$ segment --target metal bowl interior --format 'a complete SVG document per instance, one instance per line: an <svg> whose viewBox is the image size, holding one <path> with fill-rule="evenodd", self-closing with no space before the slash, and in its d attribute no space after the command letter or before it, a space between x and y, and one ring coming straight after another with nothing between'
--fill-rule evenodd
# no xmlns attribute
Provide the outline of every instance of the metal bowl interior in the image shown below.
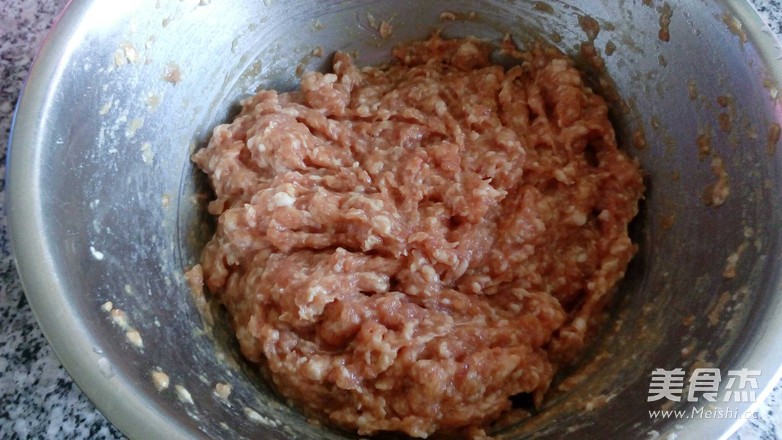
<svg viewBox="0 0 782 440"><path fill-rule="evenodd" d="M424 37L440 27L446 37L473 35L498 41L507 31L523 44L538 36L577 57L586 36L578 17L591 15L602 27L595 41L618 96L612 110L619 138L648 174L648 191L633 233L641 248L619 289L608 328L575 370L587 379L555 394L536 416L500 428L497 438L639 438L653 431L688 438L717 438L729 435L742 421L734 419L663 420L648 417L662 402L646 402L651 370L706 366L760 369L759 389L768 391L778 378L782 357L777 341L782 333L780 278L782 152L775 149L774 128L782 119L776 89L782 77L779 45L746 1L671 0L670 42L658 39L663 8L634 2L575 1L467 0L421 2L381 0L296 2L240 0L230 2L143 0L124 2L73 0L47 40L31 72L17 112L10 155L8 212L14 251L28 298L48 339L76 382L112 422L132 438L355 438L348 434L313 425L269 389L240 357L223 317L207 332L182 274L196 260L209 224L204 217L206 186L188 158L207 141L212 127L229 119L237 101L260 87L287 90L297 86L296 66L325 70L329 59L310 56L312 49L358 51L362 65L385 61L395 43ZM710 165L715 157L724 160L731 192L723 207L706 206L702 195L717 180ZM369 17L393 22L393 35L382 40ZM125 329L102 307L108 301L128 316ZM172 386L159 392L151 377L155 370L168 374ZM734 278L723 277L729 255L740 253ZM699 158L698 136L709 132L711 153ZM231 383L233 391L226 401L213 392L217 382ZM125 335L130 326L139 332L144 348L132 344ZM462 18L444 23L439 16L447 9ZM612 398L586 412L585 406L601 396ZM729 403L736 412L750 409L752 403ZM688 409L699 404L680 402L672 407ZM599 72L592 70L592 80L600 88Z"/></svg>

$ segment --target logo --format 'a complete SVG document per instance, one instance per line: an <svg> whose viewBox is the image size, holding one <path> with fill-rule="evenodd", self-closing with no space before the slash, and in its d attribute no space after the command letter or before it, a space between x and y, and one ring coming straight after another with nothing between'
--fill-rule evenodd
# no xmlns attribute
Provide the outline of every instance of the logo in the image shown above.
<svg viewBox="0 0 782 440"><path fill-rule="evenodd" d="M689 379L686 396L684 392L685 378L685 371L681 368L667 370L658 368L652 372L647 402L653 402L665 399L675 402L680 402L684 397L688 403L701 401L718 402L717 396L722 380L721 371L716 368L696 368ZM741 369L728 371L727 375L726 390L722 402L755 402L758 386L757 379L761 374L760 370Z"/></svg>
<svg viewBox="0 0 782 440"><path fill-rule="evenodd" d="M741 419L758 418L757 412L749 411L742 412L737 408L728 407L730 403L755 403L758 386L757 378L762 374L760 370L741 369L737 370L729 370L724 378L719 368L695 368L688 379L683 368L676 368L672 370L658 368L652 371L647 398L647 402L656 402L660 401L702 403L701 407L693 407L690 411L682 410L659 410L649 411L650 418L679 419L701 418L712 419ZM719 388L725 381L725 394L719 399ZM714 407L718 403L728 404L723 407Z"/></svg>

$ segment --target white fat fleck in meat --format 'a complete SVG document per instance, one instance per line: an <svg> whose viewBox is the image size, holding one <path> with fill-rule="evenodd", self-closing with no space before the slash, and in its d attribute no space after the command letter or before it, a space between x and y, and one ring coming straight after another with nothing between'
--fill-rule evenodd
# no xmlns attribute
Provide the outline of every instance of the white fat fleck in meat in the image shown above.
<svg viewBox="0 0 782 440"><path fill-rule="evenodd" d="M388 217L384 216L379 216L371 219L372 227L383 235L389 235L391 231L392 225L391 221Z"/></svg>
<svg viewBox="0 0 782 440"><path fill-rule="evenodd" d="M362 250L366 252L372 249L383 242L383 241L380 237L376 236L370 236L366 238L362 244Z"/></svg>
<svg viewBox="0 0 782 440"><path fill-rule="evenodd" d="M296 202L296 198L287 193L283 192L278 192L271 197L270 203L272 208L277 207L284 207L291 206Z"/></svg>

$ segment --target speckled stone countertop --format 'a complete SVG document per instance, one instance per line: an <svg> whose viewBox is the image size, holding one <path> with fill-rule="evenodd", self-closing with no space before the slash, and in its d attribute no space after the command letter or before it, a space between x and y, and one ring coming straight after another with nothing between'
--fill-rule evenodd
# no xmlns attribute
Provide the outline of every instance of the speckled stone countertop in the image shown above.
<svg viewBox="0 0 782 440"><path fill-rule="evenodd" d="M40 330L23 293L10 253L3 206L5 182L5 158L12 113L26 74L36 52L67 0L0 0L0 165L0 274L0 439L19 438L118 439L124 436L102 416L74 384L53 353ZM759 418L751 420L735 435L734 439L782 439L782 383L759 408ZM777 35L782 35L782 0L753 0L756 7Z"/></svg>

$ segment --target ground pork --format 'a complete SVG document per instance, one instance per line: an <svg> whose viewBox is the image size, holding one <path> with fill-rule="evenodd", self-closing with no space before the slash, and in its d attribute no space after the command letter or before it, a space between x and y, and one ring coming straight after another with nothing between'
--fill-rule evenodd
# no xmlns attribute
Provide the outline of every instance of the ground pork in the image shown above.
<svg viewBox="0 0 782 440"><path fill-rule="evenodd" d="M200 257L205 285L230 313L243 356L266 367L277 390L307 412L363 435L396 430L415 437L485 425L511 407L510 396L530 392L539 404L557 369L579 354L609 296L636 250L626 231L643 193L643 179L637 163L618 149L604 99L587 87L569 59L554 49L510 50L520 64L508 70L489 61L493 45L474 39L446 40L436 36L398 47L388 65L359 68L347 54L335 53L332 73L305 73L298 91L282 93L267 89L243 101L241 113L229 124L217 126L207 147L197 152L192 159L210 178L216 196L208 211L218 217L217 230Z"/></svg>

